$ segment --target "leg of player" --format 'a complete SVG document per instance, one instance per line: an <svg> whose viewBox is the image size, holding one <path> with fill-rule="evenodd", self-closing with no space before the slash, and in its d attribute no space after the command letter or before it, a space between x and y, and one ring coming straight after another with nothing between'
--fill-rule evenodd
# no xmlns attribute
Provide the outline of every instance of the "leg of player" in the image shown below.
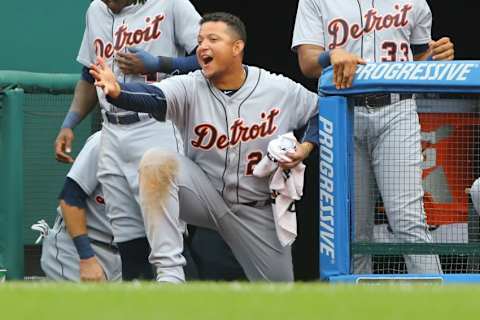
<svg viewBox="0 0 480 320"><path fill-rule="evenodd" d="M58 216L54 225L42 242L42 253L40 261L42 269L49 280L61 281L63 280L79 282L80 278L79 259L78 254L69 234L66 230L65 226L61 223L61 220Z"/></svg>
<svg viewBox="0 0 480 320"><path fill-rule="evenodd" d="M375 114L375 122L379 128L389 128L376 136L376 146L372 151L372 160L376 179L382 196L386 212L395 237L396 242L405 243L431 243L432 239L427 227L425 214L423 206L423 192L421 176L421 160L420 127L415 105L412 99L410 103L399 103L383 108ZM405 257L408 272L421 274L430 273L442 273L438 255L410 255Z"/></svg>
<svg viewBox="0 0 480 320"><path fill-rule="evenodd" d="M44 239L42 243L41 267L48 279L58 281L64 280L80 282L80 270L79 265L80 259L72 240L66 229L65 225L60 217L58 217L53 227ZM92 247L98 260L102 267L106 276L106 280L111 281L116 281L121 279L121 264L120 257L116 251L112 248L102 244L92 243Z"/></svg>
<svg viewBox="0 0 480 320"><path fill-rule="evenodd" d="M358 242L373 242L374 214L375 207L374 192L373 193L375 182L373 176L373 171L371 166L369 149L365 138L368 134L368 131L370 127L368 119L368 110L364 107L356 107L355 118L354 124L355 124L355 190L355 214L352 218L352 223L354 227L354 239ZM359 274L372 273L372 255L353 255L353 272Z"/></svg>
<svg viewBox="0 0 480 320"><path fill-rule="evenodd" d="M210 281L238 281L247 279L243 270L233 254L230 248L225 242L221 236L217 231L205 228L197 227L196 226L195 231L190 240L190 245L192 256L197 266L198 272L200 279Z"/></svg>
<svg viewBox="0 0 480 320"><path fill-rule="evenodd" d="M153 279L154 277L150 263L148 261L148 255L150 251L143 227L143 220L140 213L140 208L134 198L121 168L117 165L118 161L116 153L108 151L115 150L110 144L113 134L109 137L105 137L102 133L102 146L101 153L105 153L100 158L98 169L98 180L102 185L105 198L105 208L107 216L112 226L112 230L122 258L122 276L124 280L143 279Z"/></svg>
<svg viewBox="0 0 480 320"><path fill-rule="evenodd" d="M154 279L152 268L148 260L148 256L150 252L150 248L143 229L143 221L140 216L137 223L132 223L134 216L127 212L140 212L140 209L130 193L128 185L123 177L119 176L105 175L100 175L99 180L102 184L106 201L105 205L107 215L111 223L115 241L118 245L122 261L122 277L124 280L143 279ZM114 201L108 199L116 199Z"/></svg>
<svg viewBox="0 0 480 320"><path fill-rule="evenodd" d="M149 150L143 157L140 168L140 177L141 181L140 194L141 199L155 200L148 193L157 193L157 202L146 206L145 220L147 235L152 246L151 262L156 263L155 253L165 241L161 228L164 215L177 215L190 224L218 230L227 243L242 266L249 280L254 281L262 280L267 281L293 281L293 270L290 247L283 248L279 243L275 230L273 220L266 224L265 219L273 219L270 206L259 208L243 205L227 205L219 193L202 170L188 158L176 154L166 155L163 151ZM156 180L148 183L144 179L148 176L162 177L167 168L175 168L176 175L168 176L171 185L158 184ZM166 192L167 196L159 195Z"/></svg>
<svg viewBox="0 0 480 320"><path fill-rule="evenodd" d="M139 279L154 279L153 268L149 261L150 246L146 237L145 230L138 192L138 165L143 154L148 148L159 145L159 137L162 137L162 146L175 151L179 150L173 137L173 129L151 118L122 127L109 123L104 123L102 131L102 145L98 168L98 178L103 187L106 204L106 213L111 223L115 241L119 246L123 267L122 277L126 280ZM175 275L171 277L165 277L165 281L179 282ZM177 255L171 259L182 259L180 263L184 263L181 255ZM172 252L168 251L163 253L167 256ZM169 271L164 271L163 275Z"/></svg>
<svg viewBox="0 0 480 320"><path fill-rule="evenodd" d="M150 150L143 157L139 167L139 186L140 202L142 209L146 233L152 248L149 260L155 266L157 273L157 281L178 283L186 281L183 268L186 262L182 255L183 247L183 233L185 228L185 224L179 220L178 199L177 200L178 193L173 182L178 172L178 164L176 155L170 152L156 148L156 153L154 157L149 156Z"/></svg>

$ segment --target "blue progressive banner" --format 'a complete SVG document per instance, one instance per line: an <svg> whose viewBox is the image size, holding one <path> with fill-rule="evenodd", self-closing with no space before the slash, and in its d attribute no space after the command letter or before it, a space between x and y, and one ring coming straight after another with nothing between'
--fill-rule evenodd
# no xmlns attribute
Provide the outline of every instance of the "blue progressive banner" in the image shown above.
<svg viewBox="0 0 480 320"><path fill-rule="evenodd" d="M352 88L337 90L333 83L333 67L325 68L319 83L319 92L325 95L345 95L386 92L409 93L425 92L448 93L480 93L480 61L419 61L415 62L403 62L375 63L364 65L358 65Z"/></svg>
<svg viewBox="0 0 480 320"><path fill-rule="evenodd" d="M333 276L350 274L350 215L352 204L351 197L353 185L352 154L353 147L352 132L352 108L348 108L347 99L343 97L320 97L319 102L319 135L320 139L319 156L319 180L320 192L319 196L320 212L319 240L320 256L320 277L325 280Z"/></svg>

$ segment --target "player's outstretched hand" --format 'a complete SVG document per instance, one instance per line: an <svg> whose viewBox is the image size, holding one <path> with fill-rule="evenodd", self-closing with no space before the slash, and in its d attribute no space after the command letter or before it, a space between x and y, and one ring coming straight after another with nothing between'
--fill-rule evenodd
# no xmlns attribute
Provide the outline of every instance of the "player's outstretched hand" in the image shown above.
<svg viewBox="0 0 480 320"><path fill-rule="evenodd" d="M95 86L100 87L106 95L108 95L113 98L119 97L121 89L112 70L110 68L106 63L104 59L100 57L97 57L97 63L90 66L90 74L94 77L95 81Z"/></svg>
<svg viewBox="0 0 480 320"><path fill-rule="evenodd" d="M103 270L103 269L100 265L95 256L87 259L80 259L80 280L82 281L95 282L99 282L107 280Z"/></svg>
<svg viewBox="0 0 480 320"><path fill-rule="evenodd" d="M54 144L56 160L60 162L67 163L74 163L74 158L70 155L72 147L72 143L74 139L74 134L72 128L62 128L57 136Z"/></svg>
<svg viewBox="0 0 480 320"><path fill-rule="evenodd" d="M331 63L334 69L334 74L333 81L337 89L343 89L351 87L356 70L358 64L365 64L366 62L360 57L354 54L348 52L340 48L338 48L331 51L330 55L331 59Z"/></svg>
<svg viewBox="0 0 480 320"><path fill-rule="evenodd" d="M444 37L440 39L439 40L430 42L429 47L430 47L432 59L436 61L451 60L455 59L454 58L454 45L448 37Z"/></svg>
<svg viewBox="0 0 480 320"><path fill-rule="evenodd" d="M133 48L126 48L130 52L126 53L118 52L116 55L116 60L120 69L125 74L144 74L156 72L159 70L159 58L141 49Z"/></svg>
<svg viewBox="0 0 480 320"><path fill-rule="evenodd" d="M307 158L313 149L313 144L309 142L305 142L300 144L297 143L296 146L295 151L289 151L285 154L290 160L291 161L279 160L278 162L280 167L284 169L291 169L298 165L301 162Z"/></svg>

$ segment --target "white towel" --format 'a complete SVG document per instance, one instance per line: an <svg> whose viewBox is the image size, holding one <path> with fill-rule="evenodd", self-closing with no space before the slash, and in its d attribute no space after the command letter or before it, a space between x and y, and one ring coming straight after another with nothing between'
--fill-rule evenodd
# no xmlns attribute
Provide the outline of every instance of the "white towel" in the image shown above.
<svg viewBox="0 0 480 320"><path fill-rule="evenodd" d="M258 177L265 177L271 175L270 186L274 200L272 205L276 232L279 240L282 246L292 245L297 235L297 225L295 207L295 200L299 200L303 193L304 176L305 166L302 162L290 170L284 170L278 166L278 160L283 159L288 159L287 152L295 149L297 141L292 132L280 136L269 143L267 155L254 168L253 174Z"/></svg>

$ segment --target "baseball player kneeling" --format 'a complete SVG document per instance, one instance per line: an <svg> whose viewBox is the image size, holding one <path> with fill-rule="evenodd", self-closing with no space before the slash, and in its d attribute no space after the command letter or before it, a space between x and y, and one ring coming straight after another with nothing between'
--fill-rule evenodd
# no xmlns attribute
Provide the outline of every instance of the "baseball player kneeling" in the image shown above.
<svg viewBox="0 0 480 320"><path fill-rule="evenodd" d="M100 144L100 131L89 138L67 175L64 185L59 198L60 202L57 219L52 229L44 229L45 236L42 246L41 267L49 280L90 281L121 280L121 260L117 248L113 242L113 234L105 213L105 203L101 186L97 178L97 167Z"/></svg>
<svg viewBox="0 0 480 320"><path fill-rule="evenodd" d="M245 25L236 17L227 13L212 13L204 16L200 23L198 39L197 57L202 70L166 79L153 85L139 83L119 84L108 66L100 58L90 71L111 103L121 108L152 113L158 119L171 119L177 126L185 142L185 156L153 149L144 154L140 166L140 197L145 213L145 221L147 236L152 247L151 262L156 265L161 265L156 253L161 249L165 233L166 219L179 218L191 224L218 230L242 266L249 280L293 281L293 270L290 244L281 243L276 231L276 222L273 216L268 177L261 178L253 176L253 168L266 155L269 142L278 136L304 126L317 115L317 95L289 79L256 67L243 65L243 57L246 40ZM315 144L303 141L281 166L292 167L308 156Z"/></svg>

